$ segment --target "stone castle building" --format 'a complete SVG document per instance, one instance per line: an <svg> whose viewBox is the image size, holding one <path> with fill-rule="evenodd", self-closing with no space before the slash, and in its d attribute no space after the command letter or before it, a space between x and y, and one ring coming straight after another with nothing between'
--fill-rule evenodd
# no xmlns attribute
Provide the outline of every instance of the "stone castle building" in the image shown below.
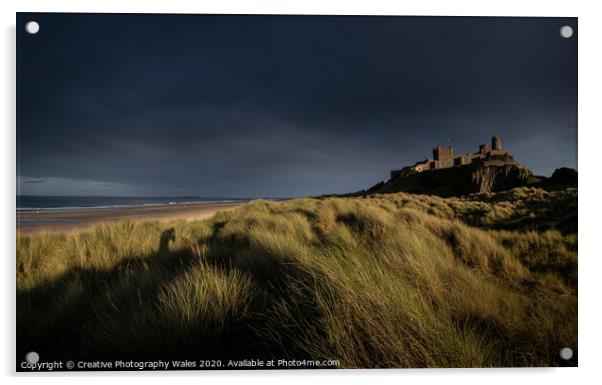
<svg viewBox="0 0 602 385"><path fill-rule="evenodd" d="M446 147L442 146L437 146L433 148L433 159L427 158L424 160L398 170L391 170L391 180L401 176L405 176L430 170L435 170L474 164L493 165L503 165L516 163L511 155L502 146L500 137L494 136L492 139L491 150L487 144L481 144L478 151L473 153L467 153L460 155L454 155L453 147L450 145Z"/></svg>

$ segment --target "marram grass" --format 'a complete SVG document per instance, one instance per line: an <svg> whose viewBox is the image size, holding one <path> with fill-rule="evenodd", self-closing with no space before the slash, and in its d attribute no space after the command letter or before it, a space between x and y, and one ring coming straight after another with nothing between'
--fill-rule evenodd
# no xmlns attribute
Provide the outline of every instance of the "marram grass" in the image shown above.
<svg viewBox="0 0 602 385"><path fill-rule="evenodd" d="M351 198L296 199L284 202L255 201L206 221L140 222L126 221L68 234L40 234L17 237L17 354L36 351L46 359L232 359L271 358L339 360L341 367L480 367L561 365L557 351L566 346L577 350L577 235L553 230L495 229L495 225L525 217L554 217L576 208L577 197L574 188L555 192L524 188L497 194L479 194L465 198L442 198L401 193ZM161 234L173 227L176 239L160 252Z"/></svg>

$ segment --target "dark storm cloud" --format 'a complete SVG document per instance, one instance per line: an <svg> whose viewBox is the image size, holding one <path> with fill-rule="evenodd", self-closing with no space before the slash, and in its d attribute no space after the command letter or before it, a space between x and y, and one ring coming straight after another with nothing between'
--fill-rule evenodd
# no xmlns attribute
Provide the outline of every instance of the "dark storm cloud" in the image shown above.
<svg viewBox="0 0 602 385"><path fill-rule="evenodd" d="M90 191L102 185L102 193L156 195L197 194L205 196L288 196L350 191L364 188L387 176L388 170L429 156L431 145L451 142L458 152L471 151L495 134L502 136L504 146L536 173L550 174L558 166L576 167L576 38L562 39L557 30L566 23L576 29L576 19L542 18L456 18L160 15L18 14L18 173L25 182L45 178L51 191ZM29 19L40 22L40 33L27 36L22 27ZM43 193L44 183L37 183L35 193Z"/></svg>

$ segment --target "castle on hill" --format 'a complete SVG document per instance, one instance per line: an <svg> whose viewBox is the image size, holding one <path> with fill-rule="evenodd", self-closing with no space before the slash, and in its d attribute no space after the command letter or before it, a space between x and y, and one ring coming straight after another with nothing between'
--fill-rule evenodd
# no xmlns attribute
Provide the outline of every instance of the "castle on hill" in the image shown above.
<svg viewBox="0 0 602 385"><path fill-rule="evenodd" d="M450 145L446 147L440 146L433 147L433 159L427 158L424 160L398 170L391 170L391 180L401 176L406 176L430 170L436 170L469 165L473 165L498 166L510 164L516 164L513 157L502 146L500 136L492 136L491 150L487 144L480 144L478 152L466 153L458 156L454 155L453 147Z"/></svg>

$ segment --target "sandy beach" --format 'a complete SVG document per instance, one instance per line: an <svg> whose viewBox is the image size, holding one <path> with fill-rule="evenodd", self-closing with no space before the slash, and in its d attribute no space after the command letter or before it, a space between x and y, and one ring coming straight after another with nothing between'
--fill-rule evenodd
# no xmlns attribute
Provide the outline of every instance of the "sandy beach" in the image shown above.
<svg viewBox="0 0 602 385"><path fill-rule="evenodd" d="M17 232L21 234L28 234L42 231L61 232L67 232L78 229L83 229L102 222L113 222L125 219L142 220L140 219L155 220L188 219L206 219L212 217L217 211L230 210L244 204L244 202L205 203L200 203L144 205L101 209L87 209L63 211L35 211L17 212Z"/></svg>

